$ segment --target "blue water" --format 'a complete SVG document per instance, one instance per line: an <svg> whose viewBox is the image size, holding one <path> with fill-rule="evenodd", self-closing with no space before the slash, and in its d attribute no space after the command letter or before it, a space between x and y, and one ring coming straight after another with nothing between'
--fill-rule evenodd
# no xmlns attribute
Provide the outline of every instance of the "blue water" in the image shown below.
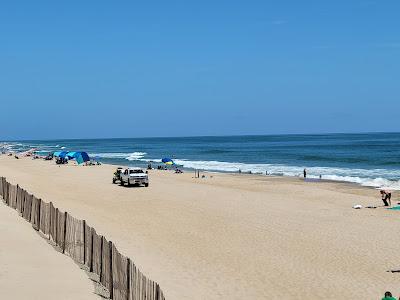
<svg viewBox="0 0 400 300"><path fill-rule="evenodd" d="M214 171L235 172L240 171L266 174L265 172L276 175L299 176L306 167L310 177L317 177L321 176L325 179L346 181L358 183L364 185L380 187L382 186L400 189L400 133L376 133L372 134L349 134L242 136L206 137L158 138L104 139L76 140L28 141L6 142L0 147L19 152L38 147L40 151L53 151L62 149L74 151L79 150L86 151L93 157L103 162L119 165L146 166L149 161L159 162L162 157L171 157L177 163L186 168L193 168Z"/></svg>

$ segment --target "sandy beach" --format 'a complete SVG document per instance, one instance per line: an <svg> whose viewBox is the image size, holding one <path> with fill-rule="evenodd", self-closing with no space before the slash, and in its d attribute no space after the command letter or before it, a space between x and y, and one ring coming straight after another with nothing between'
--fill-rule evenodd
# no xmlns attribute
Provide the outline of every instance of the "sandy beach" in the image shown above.
<svg viewBox="0 0 400 300"><path fill-rule="evenodd" d="M354 204L382 206L377 190L349 184L328 182L305 182L297 178L291 178L230 174L207 174L206 178L193 178L193 173L177 174L167 171L150 171L150 184L149 188L123 187L110 183L115 166L105 165L88 167L68 165L58 166L51 162L23 158L18 160L2 155L0 159L0 176L6 176L8 181L20 185L38 197L53 203L77 218L83 219L116 244L120 251L131 258L146 275L159 283L168 300L200 299L337 299L361 297L365 299L379 299L387 289L398 297L400 293L400 274L386 272L391 269L400 268L400 237L398 233L400 222L400 212L381 208L354 210ZM47 248L59 263L66 262L70 269L65 273L80 272L75 278L87 276L69 259L55 252L30 229L26 229L33 246ZM75 287L81 294L79 299L92 299L90 281L86 279ZM13 225L23 221L11 210L15 216L4 221ZM396 193L391 201L397 203ZM87 291L81 289L86 283ZM2 252L6 249L3 241Z"/></svg>
<svg viewBox="0 0 400 300"><path fill-rule="evenodd" d="M92 283L81 269L68 257L54 250L52 246L45 241L37 232L33 230L31 224L18 216L17 212L0 203L0 279L1 299L10 299L19 300L30 299L34 300L59 299L71 300L102 299L93 293L94 287Z"/></svg>

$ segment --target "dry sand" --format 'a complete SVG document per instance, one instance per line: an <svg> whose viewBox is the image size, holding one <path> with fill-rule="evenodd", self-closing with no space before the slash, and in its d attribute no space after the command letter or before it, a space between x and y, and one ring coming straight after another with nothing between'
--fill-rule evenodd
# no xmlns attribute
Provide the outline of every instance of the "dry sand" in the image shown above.
<svg viewBox="0 0 400 300"><path fill-rule="evenodd" d="M356 210L351 208L354 204L371 205L381 205L377 191L352 185L326 182L306 182L291 178L269 178L261 176L214 174L213 178L195 179L192 174L176 174L166 171L151 171L149 188L123 187L111 183L114 167L107 165L87 167L69 165L60 167L51 162L0 156L0 176L6 176L9 181L19 184L37 196L86 221L115 243L121 252L131 258L145 274L160 284L168 300L197 299L349 299L359 297L366 299L379 299L386 290L391 290L396 297L400 294L400 274L393 274L386 271L400 266L400 211L390 211L382 208Z"/></svg>
<svg viewBox="0 0 400 300"><path fill-rule="evenodd" d="M52 300L56 299L63 300L67 300L102 299L93 293L94 287L92 283L81 269L69 258L54 250L52 246L45 241L37 232L33 230L31 225L18 215L16 211L4 205L0 202L0 299L27 300Z"/></svg>

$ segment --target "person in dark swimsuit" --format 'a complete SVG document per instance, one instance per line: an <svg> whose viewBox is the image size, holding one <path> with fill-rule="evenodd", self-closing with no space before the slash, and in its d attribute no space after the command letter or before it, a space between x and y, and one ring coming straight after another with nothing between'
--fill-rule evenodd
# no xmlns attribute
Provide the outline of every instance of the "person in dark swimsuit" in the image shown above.
<svg viewBox="0 0 400 300"><path fill-rule="evenodd" d="M391 193L389 192L387 192L383 190L380 191L382 199L382 200L384 204L384 206L391 206Z"/></svg>

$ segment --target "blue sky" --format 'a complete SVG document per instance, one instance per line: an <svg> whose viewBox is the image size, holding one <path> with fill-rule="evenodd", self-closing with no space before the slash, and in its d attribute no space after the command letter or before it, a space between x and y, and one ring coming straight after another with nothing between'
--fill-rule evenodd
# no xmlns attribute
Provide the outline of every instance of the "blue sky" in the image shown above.
<svg viewBox="0 0 400 300"><path fill-rule="evenodd" d="M204 1L75 1L2 1L0 5L0 139L29 139L211 135L400 131L399 113L400 109L400 0L358 1Z"/></svg>

